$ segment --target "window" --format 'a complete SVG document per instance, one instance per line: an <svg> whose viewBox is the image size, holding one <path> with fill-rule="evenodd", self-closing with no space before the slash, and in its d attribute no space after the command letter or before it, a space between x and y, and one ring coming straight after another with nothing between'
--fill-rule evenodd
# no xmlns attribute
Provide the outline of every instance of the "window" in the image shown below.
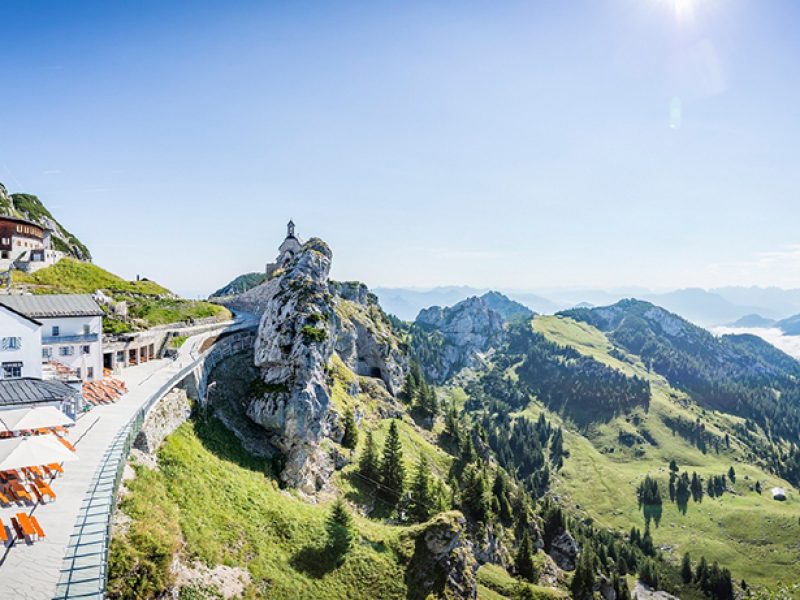
<svg viewBox="0 0 800 600"><path fill-rule="evenodd" d="M83 333L84 335L88 335L92 332L91 331L90 325L86 324L84 324L83 327Z"/></svg>
<svg viewBox="0 0 800 600"><path fill-rule="evenodd" d="M125 361L125 355L124 351L117 351L116 354L116 363L124 363Z"/></svg>
<svg viewBox="0 0 800 600"><path fill-rule="evenodd" d="M90 354L91 350L91 349L90 345L83 345L81 348L82 354L86 355Z"/></svg>
<svg viewBox="0 0 800 600"><path fill-rule="evenodd" d="M81 368L77 368L76 371L76 376L78 379L82 379L81 374Z"/></svg>
<svg viewBox="0 0 800 600"><path fill-rule="evenodd" d="M42 357L44 360L48 360L52 358L52 348L47 347L42 349Z"/></svg>
<svg viewBox="0 0 800 600"><path fill-rule="evenodd" d="M64 357L69 356L73 356L74 354L74 347L70 346L61 346L63 347L59 347L59 355Z"/></svg>
<svg viewBox="0 0 800 600"><path fill-rule="evenodd" d="M94 374L93 367L87 367L87 379L92 380L94 379Z"/></svg>
<svg viewBox="0 0 800 600"><path fill-rule="evenodd" d="M22 345L22 337L2 337L1 348L5 351L13 350L17 350L21 349Z"/></svg>
<svg viewBox="0 0 800 600"><path fill-rule="evenodd" d="M3 374L5 378L18 378L22 377L22 362L3 362L2 365Z"/></svg>
<svg viewBox="0 0 800 600"><path fill-rule="evenodd" d="M55 337L59 336L60 334L60 327L58 326L52 326L52 336Z"/></svg>

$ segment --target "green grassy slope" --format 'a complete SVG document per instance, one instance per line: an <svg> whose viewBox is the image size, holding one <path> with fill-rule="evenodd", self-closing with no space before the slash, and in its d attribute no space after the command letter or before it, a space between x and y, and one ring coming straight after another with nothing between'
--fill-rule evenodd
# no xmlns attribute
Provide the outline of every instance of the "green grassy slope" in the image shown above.
<svg viewBox="0 0 800 600"><path fill-rule="evenodd" d="M786 482L744 461L744 449L731 432L732 444L718 454L711 450L705 454L678 435L674 435L664 421L679 416L689 420L702 419L708 431L724 436L735 417L700 410L681 393L673 389L660 377L648 372L637 358L612 352L613 346L603 334L589 325L558 317L537 317L533 323L535 329L556 343L567 344L612 367L650 379L653 394L648 413L640 409L628 417L619 417L607 423L595 425L580 433L569 426L564 441L571 454L555 481L555 488L582 512L606 526L621 530L644 526L644 516L636 501L636 487L646 474L656 477L665 492L668 484L668 462L674 458L682 470L695 471L701 476L722 475L733 464L737 474L735 494L727 493L719 498L704 497L701 503L690 501L685 515L667 497L658 526L651 526L654 542L667 548L677 562L688 551L696 561L702 555L731 569L735 577L754 583L773 584L777 581L797 581L800 577L800 501L794 489L785 503L773 502L767 490L774 485L792 489ZM631 447L619 442L619 431L640 434L645 431L647 438ZM545 409L536 401L525 411L534 416ZM765 491L760 496L749 489L757 479ZM547 412L548 418L559 421L558 416Z"/></svg>
<svg viewBox="0 0 800 600"><path fill-rule="evenodd" d="M129 320L110 316L103 320L106 333L121 333L138 329L193 319L216 317L222 320L229 318L231 314L224 307L206 302L179 299L167 289L150 280L128 281L91 263L65 258L56 264L33 273L13 272L13 282L15 286L37 294L84 294L102 290L117 301L126 301L129 307Z"/></svg>
<svg viewBox="0 0 800 600"><path fill-rule="evenodd" d="M388 526L356 516L357 540L344 555L335 555L326 546L327 536L325 525L329 506L306 503L279 489L270 475L267 464L245 453L234 436L213 418L207 423L187 422L168 438L159 453L160 470L151 471L139 466L137 478L129 483L130 493L120 505L123 511L134 519L130 532L136 532L141 523L162 515L179 526L171 535L180 537L184 560L197 559L212 567L216 565L242 566L249 571L253 581L245 595L249 597L295 598L405 598L404 570L398 560L412 550L403 534L411 528ZM112 543L112 579L109 587L121 598L133 592L137 579L120 568L131 551L125 536L116 535Z"/></svg>

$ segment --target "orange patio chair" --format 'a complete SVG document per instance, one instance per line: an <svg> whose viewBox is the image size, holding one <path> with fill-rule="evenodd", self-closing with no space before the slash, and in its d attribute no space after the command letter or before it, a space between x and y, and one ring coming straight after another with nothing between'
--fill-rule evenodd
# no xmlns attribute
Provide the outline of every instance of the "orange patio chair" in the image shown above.
<svg viewBox="0 0 800 600"><path fill-rule="evenodd" d="M57 463L51 463L46 466L51 470L56 472L59 474L63 474L64 472L62 466Z"/></svg>

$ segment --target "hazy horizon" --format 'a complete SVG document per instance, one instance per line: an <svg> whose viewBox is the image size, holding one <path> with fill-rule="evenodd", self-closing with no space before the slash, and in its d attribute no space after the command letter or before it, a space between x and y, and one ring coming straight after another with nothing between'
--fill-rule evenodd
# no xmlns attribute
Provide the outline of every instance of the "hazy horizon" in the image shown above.
<svg viewBox="0 0 800 600"><path fill-rule="evenodd" d="M208 294L240 273L262 270L273 259L290 217L302 237L321 236L334 249L333 277L362 280L372 287L433 287L460 284L505 289L640 287L659 290L734 285L793 288L800 282L799 195L800 81L796 76L800 42L795 34L800 8L792 3L734 1L589 0L571 3L462 4L458 11L419 3L279 5L252 1L230 5L147 2L139 4L5 2L2 10L6 48L0 59L5 92L0 98L0 179L12 191L38 194L60 220L92 249L97 263L126 277L146 276L190 297Z"/></svg>

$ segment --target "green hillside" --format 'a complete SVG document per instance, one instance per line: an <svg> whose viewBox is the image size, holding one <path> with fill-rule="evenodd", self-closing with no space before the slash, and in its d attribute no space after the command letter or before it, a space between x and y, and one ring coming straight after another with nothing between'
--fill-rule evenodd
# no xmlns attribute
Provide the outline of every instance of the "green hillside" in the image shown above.
<svg viewBox="0 0 800 600"><path fill-rule="evenodd" d="M238 276L221 288L212 293L210 298L220 298L242 293L251 289L265 282L266 280L266 274L262 272L253 272L244 274Z"/></svg>
<svg viewBox="0 0 800 600"><path fill-rule="evenodd" d="M586 324L559 317L536 317L533 327L555 343L566 344L620 371L646 378L651 382L652 397L647 411L641 408L605 423L596 423L581 433L565 422L565 444L571 454L555 481L554 488L565 495L576 510L606 526L622 531L645 526L645 517L637 502L636 488L646 475L656 478L665 491L669 480L668 464L674 458L681 470L693 471L704 478L725 473L734 465L737 478L732 491L717 498L704 497L701 503L689 501L684 514L675 503L665 501L658 525L650 527L654 542L670 549L666 552L676 563L686 551L696 560L702 555L730 568L736 577L763 584L800 580L800 499L793 493L785 503L773 501L767 490L773 486L791 487L788 482L748 462L748 446L737 439L734 426L742 420L729 415L704 410L658 375L647 371L639 359L631 356L617 356L613 345L602 332ZM700 420L708 432L722 439L728 434L731 444L720 451L703 451L669 427L678 419L693 422ZM524 411L534 418L542 412L557 422L560 418L535 401ZM751 490L757 480L764 492L759 494Z"/></svg>
<svg viewBox="0 0 800 600"><path fill-rule="evenodd" d="M122 333L175 322L212 317L216 317L222 320L229 318L230 314L225 308L211 303L181 299L165 288L154 282L147 280L131 281L125 280L91 263L65 258L54 265L32 273L13 271L13 285L17 288L37 294L90 294L100 290L117 302L126 302L128 306L128 317L117 316L110 312L104 320L104 330L108 333Z"/></svg>

